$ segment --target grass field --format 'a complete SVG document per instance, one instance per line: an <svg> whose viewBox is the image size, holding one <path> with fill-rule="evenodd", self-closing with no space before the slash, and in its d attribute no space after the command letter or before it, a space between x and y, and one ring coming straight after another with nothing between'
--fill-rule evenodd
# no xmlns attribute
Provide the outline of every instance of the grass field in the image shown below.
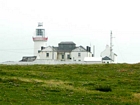
<svg viewBox="0 0 140 105"><path fill-rule="evenodd" d="M98 64L100 65L94 65L0 65L0 105L140 105L140 64Z"/></svg>

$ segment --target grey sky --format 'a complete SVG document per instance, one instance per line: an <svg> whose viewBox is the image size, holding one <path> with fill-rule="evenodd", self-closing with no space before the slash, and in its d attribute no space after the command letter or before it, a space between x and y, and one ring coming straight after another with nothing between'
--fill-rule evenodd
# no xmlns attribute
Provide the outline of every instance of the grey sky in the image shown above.
<svg viewBox="0 0 140 105"><path fill-rule="evenodd" d="M85 47L85 46L89 45L95 45L96 49L96 57L99 57L101 52L105 49L106 44L109 44L110 31L112 30L114 38L113 41L114 46L113 50L118 56L118 62L125 62L132 63L140 61L140 48L139 50L140 42L139 40L140 36L140 14L139 16L140 5L139 7L140 1L138 0L0 0L0 43L1 41L0 48L0 62L7 61L16 61L20 60L24 56L29 55L33 55L33 45L32 36L34 36L36 27L38 22L42 22L46 28L46 35L48 36L48 40L47 45L56 46L59 42L64 41L71 41L76 42L77 46L81 45Z"/></svg>

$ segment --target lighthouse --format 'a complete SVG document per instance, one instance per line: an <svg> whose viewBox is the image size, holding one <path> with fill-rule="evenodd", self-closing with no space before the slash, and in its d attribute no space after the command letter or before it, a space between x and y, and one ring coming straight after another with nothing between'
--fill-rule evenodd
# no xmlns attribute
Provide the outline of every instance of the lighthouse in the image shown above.
<svg viewBox="0 0 140 105"><path fill-rule="evenodd" d="M45 28L43 27L43 23L39 22L37 27L35 31L35 36L33 37L34 45L34 56L37 56L37 58L41 58L39 56L39 52L41 49L41 47L46 47L46 43L48 39L49 38L45 36Z"/></svg>

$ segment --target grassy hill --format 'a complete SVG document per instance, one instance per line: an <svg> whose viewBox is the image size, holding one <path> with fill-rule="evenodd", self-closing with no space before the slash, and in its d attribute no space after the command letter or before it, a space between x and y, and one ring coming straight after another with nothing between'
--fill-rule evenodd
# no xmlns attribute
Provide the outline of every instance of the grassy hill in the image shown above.
<svg viewBox="0 0 140 105"><path fill-rule="evenodd" d="M140 105L140 64L100 64L98 65L0 65L0 105Z"/></svg>

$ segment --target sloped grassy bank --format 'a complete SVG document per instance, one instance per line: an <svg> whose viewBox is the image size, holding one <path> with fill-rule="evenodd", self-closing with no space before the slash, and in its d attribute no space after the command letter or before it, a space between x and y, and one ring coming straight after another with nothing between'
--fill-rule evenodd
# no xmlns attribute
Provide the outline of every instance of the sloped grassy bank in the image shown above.
<svg viewBox="0 0 140 105"><path fill-rule="evenodd" d="M0 65L0 104L3 105L40 105L103 105L107 104L118 105L136 105L140 104L140 64L103 64L98 65Z"/></svg>

